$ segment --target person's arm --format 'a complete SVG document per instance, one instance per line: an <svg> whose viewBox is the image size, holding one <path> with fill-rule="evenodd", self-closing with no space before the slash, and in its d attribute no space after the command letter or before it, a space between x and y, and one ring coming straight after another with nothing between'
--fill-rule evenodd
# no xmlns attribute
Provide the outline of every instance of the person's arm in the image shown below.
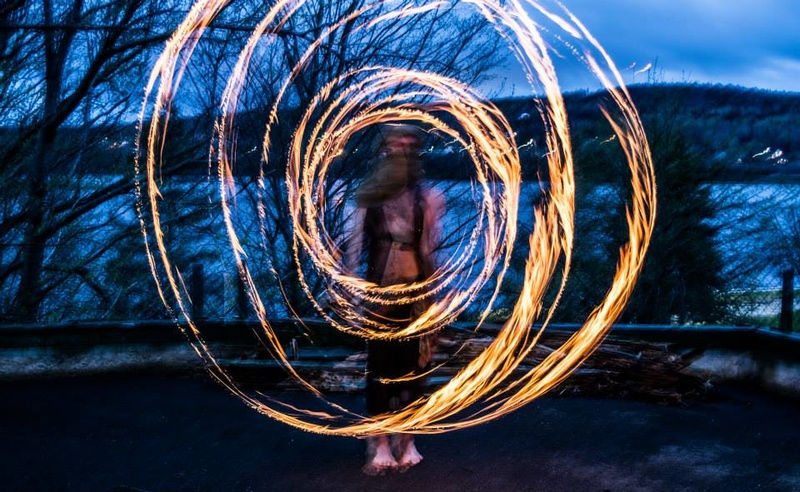
<svg viewBox="0 0 800 492"><path fill-rule="evenodd" d="M442 228L441 224L445 209L445 202L443 194L439 191L435 189L428 189L425 194L425 201L423 225L423 231L420 243L420 255L423 262L424 273L429 276L433 274L438 265L436 258L436 253L441 244Z"/></svg>
<svg viewBox="0 0 800 492"><path fill-rule="evenodd" d="M346 244L345 259L344 265L351 274L356 275L360 266L360 259L364 245L364 224L366 213L366 208L358 207L353 214L352 227L349 233L349 236Z"/></svg>

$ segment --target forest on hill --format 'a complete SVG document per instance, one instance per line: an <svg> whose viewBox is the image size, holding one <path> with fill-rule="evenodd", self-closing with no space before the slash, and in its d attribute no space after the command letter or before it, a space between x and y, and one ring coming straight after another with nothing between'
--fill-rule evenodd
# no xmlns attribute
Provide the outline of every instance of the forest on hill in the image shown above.
<svg viewBox="0 0 800 492"><path fill-rule="evenodd" d="M691 151L711 172L706 175L713 182L736 181L800 181L800 130L796 123L800 118L800 93L784 93L730 86L693 84L652 84L632 86L629 90L649 136L654 127L668 126L670 130L685 135ZM65 127L58 137L63 147L71 148L76 140L93 141L93 145L82 148L81 171L90 174L129 174L133 166L135 125L131 123L91 129ZM539 115L540 99L525 97L493 100L514 129L526 180L546 175L544 156L547 152L542 124ZM593 142L606 142L613 132L604 121L598 108L611 106L605 93L580 91L564 94L574 146L591 152ZM450 147L440 139L432 139L430 149L425 157L428 176L435 179L464 179L470 177L472 165L463 149ZM205 114L191 117L173 117L171 131L181 148L174 148L175 154L196 153L198 148L185 145L192 140L208 141L213 123L211 116ZM251 149L261 144L263 128L260 112L244 112L238 119L238 148ZM250 153L237 159L237 174L256 174L259 161ZM186 163L179 172L193 174L208 171L207 156L200 155L191 163ZM14 129L0 129L0 141L14 139ZM283 156L281 148L275 150L278 162ZM280 132L289 134L294 130L281 128ZM74 172L74 161L67 171ZM87 136L87 132L98 136Z"/></svg>
<svg viewBox="0 0 800 492"><path fill-rule="evenodd" d="M800 93L777 92L726 85L690 84L648 84L629 87L629 91L642 119L648 135L659 128L669 127L671 131L685 134L690 151L713 172L708 175L711 181L800 180L800 130L796 124L800 119ZM605 141L613 135L597 109L601 106L612 107L605 92L570 92L564 96L575 146L580 147L594 140ZM545 152L540 121L537 115L538 101L527 98L516 98L495 101L517 132L517 144L533 143L521 152L524 159L539 161Z"/></svg>

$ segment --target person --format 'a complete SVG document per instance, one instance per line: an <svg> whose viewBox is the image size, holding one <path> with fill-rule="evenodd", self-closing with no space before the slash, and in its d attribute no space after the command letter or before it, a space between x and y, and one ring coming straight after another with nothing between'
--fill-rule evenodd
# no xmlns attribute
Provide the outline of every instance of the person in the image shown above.
<svg viewBox="0 0 800 492"><path fill-rule="evenodd" d="M423 131L418 127L406 124L392 124L381 127L380 149L375 170L355 192L356 209L353 231L347 246L347 262L351 271L358 271L362 251L366 251L366 279L381 286L409 283L428 278L436 269L435 255L441 237L441 217L444 211L443 195L435 189L423 185L423 174L420 153ZM421 396L423 391L423 377L405 378L401 381L386 381L413 374L418 376L430 360L429 339L416 337L408 340L369 340L367 346L366 400L368 413L376 415L401 409ZM420 462L423 458L416 449L413 434L367 437L367 460L362 471L374 476L392 470L404 471ZM377 307L371 311L379 316L380 322L389 329L407 324L420 306L407 303Z"/></svg>

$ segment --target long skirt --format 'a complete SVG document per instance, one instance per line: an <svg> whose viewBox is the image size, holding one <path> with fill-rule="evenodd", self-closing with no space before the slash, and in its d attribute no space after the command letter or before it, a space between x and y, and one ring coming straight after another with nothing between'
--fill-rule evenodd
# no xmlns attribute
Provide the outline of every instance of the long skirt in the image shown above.
<svg viewBox="0 0 800 492"><path fill-rule="evenodd" d="M367 411L373 415L399 410L420 397L423 391L423 380L420 376L420 341L418 337L410 340L394 341L368 340L368 346L366 389ZM417 262L413 252L392 247L389 252L381 280L382 285L413 281L419 274ZM383 314L390 319L410 320L412 315L412 305L403 305L392 308L390 312ZM396 381L385 381L401 378L410 378L410 380Z"/></svg>
<svg viewBox="0 0 800 492"><path fill-rule="evenodd" d="M368 346L366 396L367 400L367 409L370 414L375 415L401 409L421 396L423 389L423 380L418 376L419 370L418 362L419 358L419 339L401 341L392 341L370 340ZM410 376L417 376L410 380L396 381L389 382L384 380L401 378Z"/></svg>

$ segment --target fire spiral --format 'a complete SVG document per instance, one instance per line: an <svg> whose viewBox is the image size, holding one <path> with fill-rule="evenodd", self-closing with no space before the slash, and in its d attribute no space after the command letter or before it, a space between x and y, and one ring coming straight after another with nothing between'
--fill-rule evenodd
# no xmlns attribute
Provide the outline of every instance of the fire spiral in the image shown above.
<svg viewBox="0 0 800 492"><path fill-rule="evenodd" d="M140 119L141 134L137 170L141 226L160 297L167 307L174 305L192 345L218 380L257 411L304 430L335 435L370 435L391 432L439 433L485 422L526 404L562 381L590 355L626 304L644 260L655 220L655 182L649 148L638 114L612 60L579 20L558 3L547 8L542 2L470 0L460 2L480 13L500 34L530 80L543 92L540 110L546 133L547 163L551 184L546 204L538 205L521 290L510 317L493 342L440 389L395 413L366 418L330 402L326 412L298 408L242 390L218 364L191 317L180 273L170 260L159 208L163 201L157 179L161 146L166 139L171 105L194 50L211 23L233 0L199 0L172 36L149 77ZM293 250L298 277L310 300L334 327L369 338L405 338L429 333L454 320L491 279L496 287L483 314L485 318L508 268L517 231L521 165L511 126L500 111L474 90L456 80L434 73L382 65L348 69L327 82L302 112L286 158L286 198L293 228ZM381 287L359 279L343 268L334 243L321 218L325 215L326 173L355 134L377 124L410 120L457 142L470 154L482 193L480 213L463 253L446 261L430 279L422 283ZM623 149L631 174L632 197L627 215L629 242L621 248L617 269L605 297L568 341L521 377L518 370L552 317L570 270L574 233L575 189L573 159L567 115L550 49L540 32L545 28L561 32L572 52L600 82L617 108L603 113ZM278 0L259 21L237 59L221 97L214 147L220 182L220 200L233 255L259 322L260 334L273 355L299 383L321 398L325 397L294 370L266 317L265 307L246 261L247 253L232 218L234 134L237 109L257 49L264 49L264 40L276 37L306 0ZM449 5L447 1L393 6L393 2L367 2L323 28L289 72L271 107L262 145L262 173L270 158L272 129L279 124L278 107L328 37L342 29L367 30L399 18L421 15ZM435 295L435 302L407 328L390 333L353 304L353 299L387 303L413 300ZM325 279L339 316L328 316L310 292L301 258L309 258L314 271ZM544 307L543 298L560 265L561 270L556 301ZM479 271L464 275L475 254L484 257ZM534 321L541 321L542 329L532 331ZM144 218L143 209L149 210L150 223Z"/></svg>

